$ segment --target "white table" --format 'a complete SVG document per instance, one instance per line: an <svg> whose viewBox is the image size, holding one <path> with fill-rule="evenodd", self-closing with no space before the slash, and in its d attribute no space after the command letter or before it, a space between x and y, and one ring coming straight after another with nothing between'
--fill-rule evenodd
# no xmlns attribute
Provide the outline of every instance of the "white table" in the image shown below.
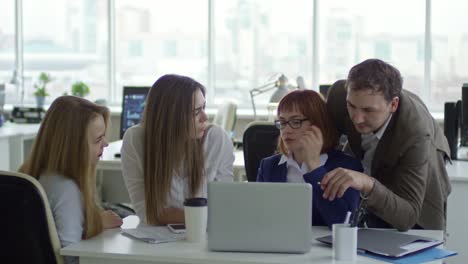
<svg viewBox="0 0 468 264"><path fill-rule="evenodd" d="M17 170L27 157L32 147L32 145L41 124L19 124L7 122L0 128L0 170Z"/></svg>
<svg viewBox="0 0 468 264"><path fill-rule="evenodd" d="M209 264L260 263L316 263L320 264L331 263L362 263L366 264L377 263L385 263L366 257L358 256L356 262L335 262L332 258L332 249L314 239L321 236L329 235L330 231L325 227L313 227L313 234L314 238L311 251L305 254L240 253L230 252L212 252L207 250L205 243L191 243L184 241L160 244L150 244L129 238L120 234L120 229L107 230L98 236L89 240L85 240L67 247L61 250L61 255L70 256L79 256L80 260L80 264L92 264L99 263L104 264L111 263L115 264L132 263L205 263ZM442 231L424 230L411 230L409 233L421 235L437 239L442 239ZM138 219L135 215L131 217L124 219L124 228L130 228L135 227L138 223ZM428 263L442 263L442 261L434 261Z"/></svg>

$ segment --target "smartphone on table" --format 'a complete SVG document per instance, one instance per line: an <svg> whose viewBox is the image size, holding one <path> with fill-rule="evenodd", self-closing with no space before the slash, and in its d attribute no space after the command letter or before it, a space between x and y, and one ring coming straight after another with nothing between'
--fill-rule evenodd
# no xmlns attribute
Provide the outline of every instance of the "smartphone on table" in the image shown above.
<svg viewBox="0 0 468 264"><path fill-rule="evenodd" d="M185 233L186 231L186 229L185 224L167 224L168 229L174 233Z"/></svg>

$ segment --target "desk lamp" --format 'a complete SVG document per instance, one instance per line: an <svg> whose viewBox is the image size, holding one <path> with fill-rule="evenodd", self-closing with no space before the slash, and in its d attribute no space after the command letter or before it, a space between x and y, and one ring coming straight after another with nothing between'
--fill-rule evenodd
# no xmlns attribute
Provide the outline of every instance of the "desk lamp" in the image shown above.
<svg viewBox="0 0 468 264"><path fill-rule="evenodd" d="M272 95L270 98L269 102L272 103L277 103L281 100L283 96L287 94L290 90L291 85L288 85L288 81L287 77L283 74L278 78L278 80L250 90L250 94L254 113L254 119L256 119L256 108L254 98L256 96L267 92L271 90L276 89L276 90Z"/></svg>

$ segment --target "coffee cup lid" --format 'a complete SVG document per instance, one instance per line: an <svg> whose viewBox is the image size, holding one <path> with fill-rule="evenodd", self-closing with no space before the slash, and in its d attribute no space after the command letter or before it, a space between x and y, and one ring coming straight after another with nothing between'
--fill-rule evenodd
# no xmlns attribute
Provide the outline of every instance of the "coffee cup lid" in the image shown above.
<svg viewBox="0 0 468 264"><path fill-rule="evenodd" d="M184 206L188 206L197 207L207 206L207 199L202 197L197 197L193 198L189 198L185 199L184 204Z"/></svg>

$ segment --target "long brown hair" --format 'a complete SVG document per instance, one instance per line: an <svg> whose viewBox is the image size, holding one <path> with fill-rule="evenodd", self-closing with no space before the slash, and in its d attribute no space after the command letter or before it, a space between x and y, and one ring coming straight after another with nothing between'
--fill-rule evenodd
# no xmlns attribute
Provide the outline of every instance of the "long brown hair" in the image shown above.
<svg viewBox="0 0 468 264"><path fill-rule="evenodd" d="M56 99L49 108L41 125L33 146L31 153L25 163L20 167L19 171L32 176L38 179L40 176L47 177L47 174L59 174L74 181L77 185L82 194L84 210L84 225L83 238L86 239L98 234L103 230L100 214L101 209L97 202L96 191L95 168L90 161L90 154L88 136L88 126L93 119L100 115L103 117L107 128L109 117L109 110L105 107L97 105L85 99L73 96L63 96Z"/></svg>
<svg viewBox="0 0 468 264"><path fill-rule="evenodd" d="M150 90L148 95L142 124L144 128L144 178L147 224L157 224L167 203L170 193L172 180L174 173L187 176L191 197L196 196L204 180L204 160L202 144L202 140L194 138L195 131L194 114L194 94L199 88L205 96L205 89L203 85L188 77L176 75L164 75L155 82Z"/></svg>
<svg viewBox="0 0 468 264"><path fill-rule="evenodd" d="M336 147L338 139L338 134L336 128L335 128L327 111L326 104L320 94L312 90L295 90L283 97L278 106L277 113L278 117L281 112L288 112L296 110L304 115L310 122L321 130L323 137L323 144L321 153L325 153ZM278 144L278 148L279 152L286 155L288 151L281 137L279 137Z"/></svg>

